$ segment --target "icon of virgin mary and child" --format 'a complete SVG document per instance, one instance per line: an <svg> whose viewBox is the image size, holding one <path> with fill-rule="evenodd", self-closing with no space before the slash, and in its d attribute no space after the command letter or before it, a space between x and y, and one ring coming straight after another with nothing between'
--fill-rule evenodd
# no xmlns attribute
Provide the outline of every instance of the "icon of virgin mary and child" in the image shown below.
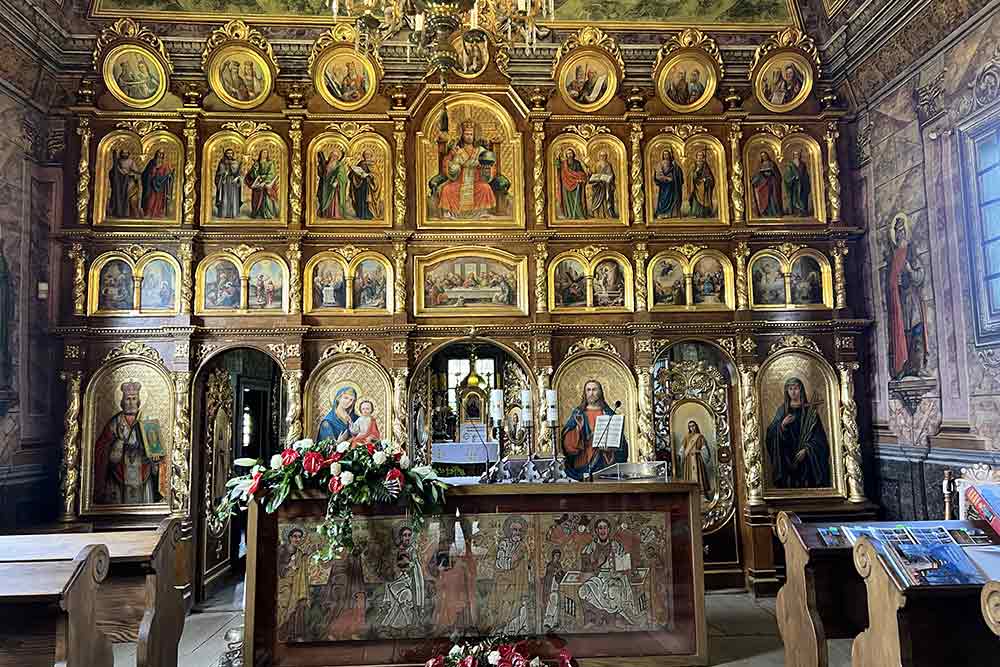
<svg viewBox="0 0 1000 667"><path fill-rule="evenodd" d="M368 399L362 399L359 403L357 389L345 385L336 391L331 407L320 423L316 441L332 440L336 442L350 442L352 446L375 444L382 439L374 412L374 402Z"/></svg>

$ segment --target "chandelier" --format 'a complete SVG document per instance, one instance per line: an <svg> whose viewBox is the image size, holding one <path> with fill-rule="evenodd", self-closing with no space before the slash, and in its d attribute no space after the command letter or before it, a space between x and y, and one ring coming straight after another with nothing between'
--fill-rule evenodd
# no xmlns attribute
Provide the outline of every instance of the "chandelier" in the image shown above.
<svg viewBox="0 0 1000 667"><path fill-rule="evenodd" d="M331 0L330 7L335 20L354 20L357 33L356 49L375 52L386 42L404 32L408 33L406 38L407 59L413 54L428 61L428 72L438 72L443 86L446 74L458 67L460 60L454 45L460 39L471 46L484 42L490 33L497 39L504 39L512 45L518 39L532 53L539 38L545 38L550 30L539 25L538 20L554 18L556 0Z"/></svg>

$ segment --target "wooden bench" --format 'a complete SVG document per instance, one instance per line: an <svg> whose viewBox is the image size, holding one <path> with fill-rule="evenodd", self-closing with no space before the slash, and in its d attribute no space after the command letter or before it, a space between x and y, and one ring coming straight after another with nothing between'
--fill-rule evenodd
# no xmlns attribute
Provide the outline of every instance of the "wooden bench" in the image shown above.
<svg viewBox="0 0 1000 667"><path fill-rule="evenodd" d="M43 562L20 562L12 561L0 563L0 667L114 667L113 652L108 638L93 622L98 587L109 571L109 555L106 546L90 544L81 549L72 559ZM8 554L1 546L0 553Z"/></svg>
<svg viewBox="0 0 1000 667"><path fill-rule="evenodd" d="M945 585L905 587L883 556L869 539L863 536L854 545L853 556L858 573L866 581L868 612L873 621L867 629L856 637L852 645L852 667L949 667L953 665L995 665L1000 654L1000 641L988 628L982 617L980 601L984 588L980 585Z"/></svg>
<svg viewBox="0 0 1000 667"><path fill-rule="evenodd" d="M181 521L175 517L163 520L156 530L95 533L72 533L10 536L0 537L0 564L7 561L58 561L70 559L86 544L105 544L110 555L110 571L98 590L96 601L97 626L115 643L137 642L136 667L177 667L178 645L184 625L184 610L181 592L175 586L174 562Z"/></svg>

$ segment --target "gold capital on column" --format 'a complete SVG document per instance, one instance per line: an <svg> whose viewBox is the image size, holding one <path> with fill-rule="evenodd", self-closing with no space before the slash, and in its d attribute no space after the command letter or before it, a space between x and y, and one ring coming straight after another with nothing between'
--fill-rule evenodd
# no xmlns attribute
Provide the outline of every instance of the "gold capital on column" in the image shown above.
<svg viewBox="0 0 1000 667"><path fill-rule="evenodd" d="M62 478L63 508L60 520L64 522L71 522L77 520L78 495L79 491L80 455L79 442L82 371L63 371L59 377L66 383L67 405L64 416L63 457L63 474Z"/></svg>

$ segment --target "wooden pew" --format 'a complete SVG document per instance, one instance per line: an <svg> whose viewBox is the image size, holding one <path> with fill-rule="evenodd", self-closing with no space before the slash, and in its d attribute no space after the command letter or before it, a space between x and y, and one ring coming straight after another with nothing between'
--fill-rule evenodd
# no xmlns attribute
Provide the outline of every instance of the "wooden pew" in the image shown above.
<svg viewBox="0 0 1000 667"><path fill-rule="evenodd" d="M785 651L785 664L800 667L827 667L829 661L827 639L853 638L868 626L865 583L854 568L851 546L828 547L820 537L816 528L843 524L804 524L795 513L779 512L776 523L776 533L784 546L786 567L786 582L779 591L776 602L776 615Z"/></svg>
<svg viewBox="0 0 1000 667"><path fill-rule="evenodd" d="M994 665L1000 655L1000 642L983 621L980 604L983 585L966 585L905 587L889 565L867 537L861 537L854 546L853 555L857 571L865 581L869 614L872 619L870 627L856 637L852 645L852 667L949 667L953 665Z"/></svg>
<svg viewBox="0 0 1000 667"><path fill-rule="evenodd" d="M163 520L156 531L130 531L99 533L70 533L0 537L0 563L8 560L57 561L68 559L85 544L101 543L106 545L110 556L110 571L98 590L96 604L97 625L114 643L137 642L136 667L177 667L178 644L185 623L182 593L175 587L174 557L180 529L180 520L174 517Z"/></svg>
<svg viewBox="0 0 1000 667"><path fill-rule="evenodd" d="M26 561L11 561L0 563L0 667L113 667L113 652L107 636L93 624L98 586L105 578L109 569L108 549L102 545L89 544L81 549L73 559L42 562Z"/></svg>

